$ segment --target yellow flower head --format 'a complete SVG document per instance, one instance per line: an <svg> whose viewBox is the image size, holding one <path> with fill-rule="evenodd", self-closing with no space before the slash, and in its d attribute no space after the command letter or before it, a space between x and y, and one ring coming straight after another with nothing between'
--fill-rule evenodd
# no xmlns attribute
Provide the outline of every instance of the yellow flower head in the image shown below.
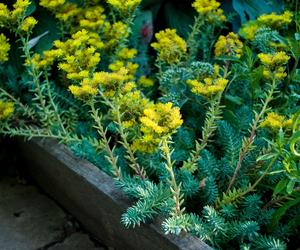
<svg viewBox="0 0 300 250"><path fill-rule="evenodd" d="M85 76L80 72L93 72L95 68L100 61L100 53L96 50L103 47L103 44L100 39L98 34L93 33L86 30L81 30L72 35L72 37L64 42L60 41L54 41L55 50L52 50L52 53L47 55L50 63L52 58L59 58L60 63L58 65L59 68L67 74L67 78L71 80L78 81L82 80Z"/></svg>
<svg viewBox="0 0 300 250"><path fill-rule="evenodd" d="M183 121L181 118L181 116L179 108L175 107L170 102L165 104L161 103L153 104L149 104L147 108L143 111L143 115L140 119L141 125L140 129L143 134L141 137L137 138L133 141L132 148L135 151L139 151L145 153L151 153L158 149L160 142L162 137L171 135L182 125Z"/></svg>
<svg viewBox="0 0 300 250"><path fill-rule="evenodd" d="M152 87L154 85L154 81L150 78L148 78L145 76L141 76L138 81L138 84L143 87Z"/></svg>
<svg viewBox="0 0 300 250"><path fill-rule="evenodd" d="M220 7L220 3L218 1L214 0L195 0L195 1L192 5L200 15L202 15L206 17L206 20L210 21L217 20L221 21L225 21L226 19L225 15L223 14L223 10L218 7Z"/></svg>
<svg viewBox="0 0 300 250"><path fill-rule="evenodd" d="M19 19L17 18L22 18L24 15L26 11L26 10L31 3L29 0L17 0L13 5L14 8L12 12L11 13L11 17L15 20Z"/></svg>
<svg viewBox="0 0 300 250"><path fill-rule="evenodd" d="M0 120L5 120L7 119L13 114L14 110L14 103L12 102L5 102L1 100L0 101Z"/></svg>
<svg viewBox="0 0 300 250"><path fill-rule="evenodd" d="M36 25L38 21L33 17L29 16L30 17L25 18L22 23L20 29L23 31L27 32L32 30L35 25Z"/></svg>
<svg viewBox="0 0 300 250"><path fill-rule="evenodd" d="M69 88L70 92L77 98L82 99L84 99L88 97L93 96L97 94L97 88L95 88L87 84L85 84L80 86L70 85Z"/></svg>
<svg viewBox="0 0 300 250"><path fill-rule="evenodd" d="M65 2L67 0L40 0L39 3L42 7L44 7L48 9L57 9L57 8L62 6Z"/></svg>
<svg viewBox="0 0 300 250"><path fill-rule="evenodd" d="M115 100L119 106L120 111L122 114L122 120L126 128L130 128L134 126L138 125L139 119L143 114L144 109L146 109L150 104L149 100L143 97L141 92L136 90L132 91L130 90L124 94L120 95L120 97ZM128 82L130 83L124 84L129 86L130 88L135 86L133 82ZM116 114L113 110L112 114L115 120L117 118Z"/></svg>
<svg viewBox="0 0 300 250"><path fill-rule="evenodd" d="M223 92L227 85L228 81L227 79L223 78L216 78L216 79L208 77L209 78L205 78L203 82L200 82L196 80L188 80L187 83L191 88L191 91L196 94L201 96L210 97L218 93Z"/></svg>
<svg viewBox="0 0 300 250"><path fill-rule="evenodd" d="M192 5L196 10L199 13L203 15L208 14L206 13L211 13L211 12L216 10L220 7L220 3L215 0L196 0Z"/></svg>
<svg viewBox="0 0 300 250"><path fill-rule="evenodd" d="M83 11L82 8L80 8L75 4L71 2L64 0L40 0L39 4L43 7L49 9L55 16L58 20L64 23L67 23L67 27L69 27ZM79 25L79 28L87 28L87 27ZM78 29L72 29L74 30L72 31L76 30Z"/></svg>
<svg viewBox="0 0 300 250"><path fill-rule="evenodd" d="M215 64L213 74L212 72L210 76L206 77L202 80L187 80L187 84L191 87L191 91L197 95L203 96L207 98L209 98L212 96L224 91L227 85L228 81L228 80L224 78L219 76L220 66L216 64Z"/></svg>
<svg viewBox="0 0 300 250"><path fill-rule="evenodd" d="M154 135L148 134L146 134L140 138L135 139L132 144L131 147L133 151L138 151L140 152L149 154L155 152L158 148L160 143L160 139L153 136Z"/></svg>
<svg viewBox="0 0 300 250"><path fill-rule="evenodd" d="M137 52L137 50L135 49L124 48L118 52L117 56L122 60L128 60L132 59L136 56Z"/></svg>
<svg viewBox="0 0 300 250"><path fill-rule="evenodd" d="M125 63L122 61L119 60L115 61L116 62L110 64L108 67L111 71L117 71L121 69L123 66L124 68Z"/></svg>
<svg viewBox="0 0 300 250"><path fill-rule="evenodd" d="M161 31L155 35L157 42L151 44L151 45L154 49L158 51L159 55L158 55L160 59L170 64L174 63L178 63L182 57L183 56L184 56L187 50L186 42L181 37L176 34L176 30L174 29L167 29L163 31Z"/></svg>
<svg viewBox="0 0 300 250"><path fill-rule="evenodd" d="M129 32L128 27L125 23L119 21L117 22L116 22L111 25L109 22L105 22L104 27L105 48L106 49L111 49L115 47L115 46L119 44L119 42L125 39L129 36Z"/></svg>
<svg viewBox="0 0 300 250"><path fill-rule="evenodd" d="M239 40L238 35L232 32L231 32L226 36L221 35L218 39L215 45L215 55L218 56L234 56L239 58L240 57L242 53L243 43Z"/></svg>
<svg viewBox="0 0 300 250"><path fill-rule="evenodd" d="M100 6L94 6L84 10L83 15L83 17L80 16L79 25L82 28L92 31L99 32L99 31L102 27L104 24L106 16L104 13L104 8Z"/></svg>
<svg viewBox="0 0 300 250"><path fill-rule="evenodd" d="M141 0L107 0L105 1L115 9L121 13L123 14L127 14L134 11L138 6L141 2Z"/></svg>
<svg viewBox="0 0 300 250"><path fill-rule="evenodd" d="M43 69L47 68L53 64L54 62L54 61L63 56L63 51L60 49L50 49L52 50L47 50L43 52L43 54L42 58L40 54L36 54L32 57L31 62L37 70L38 69ZM26 65L30 65L30 62L26 62Z"/></svg>
<svg viewBox="0 0 300 250"><path fill-rule="evenodd" d="M8 53L10 49L10 44L8 43L8 39L4 34L0 34L0 63L3 62L7 61L8 59Z"/></svg>
<svg viewBox="0 0 300 250"><path fill-rule="evenodd" d="M239 32L240 35L244 38L248 40L253 40L258 29L260 29L262 26L259 22L255 21L250 21L243 25Z"/></svg>
<svg viewBox="0 0 300 250"><path fill-rule="evenodd" d="M263 75L268 79L273 79L273 77L274 77L279 80L284 79L282 78L286 77L285 69L283 66L289 62L287 61L291 58L284 52L277 52L273 54L268 54L260 53L258 56L261 62L264 66Z"/></svg>
<svg viewBox="0 0 300 250"><path fill-rule="evenodd" d="M114 97L114 95L118 94L122 94L122 92L128 92L128 88L130 90L134 87L130 81L132 76L128 75L128 70L123 67L118 70L119 71L113 72L105 72L103 71L99 72L95 72L91 81L92 82L92 86L101 86L101 88L105 96L110 97Z"/></svg>
<svg viewBox="0 0 300 250"><path fill-rule="evenodd" d="M275 28L281 27L289 24L292 22L293 14L293 13L289 11L285 11L283 14L279 15L275 13L261 15L257 20L258 22L264 25Z"/></svg>
<svg viewBox="0 0 300 250"><path fill-rule="evenodd" d="M291 119L287 120L286 119L285 117L274 112L271 112L267 114L267 116L261 124L261 128L262 127L268 128L272 130L277 131L281 128L287 128L291 127L291 123L292 121Z"/></svg>
<svg viewBox="0 0 300 250"><path fill-rule="evenodd" d="M76 6L78 5L71 3L68 2L62 5L54 11L55 15L55 17L59 20L63 22L70 22L70 20L73 20L81 11L81 9Z"/></svg>
<svg viewBox="0 0 300 250"><path fill-rule="evenodd" d="M130 82L126 82L122 87L122 93L125 94L131 92L136 86L135 82L131 81Z"/></svg>
<svg viewBox="0 0 300 250"><path fill-rule="evenodd" d="M144 110L144 115L140 119L142 126L141 131L145 133L153 133L157 134L161 136L171 135L182 125L183 121L181 118L181 116L179 108L173 106L171 102L165 104L161 103L154 104L150 107Z"/></svg>
<svg viewBox="0 0 300 250"><path fill-rule="evenodd" d="M293 14L289 11L285 11L283 14L279 15L273 12L274 13L268 14L264 14L258 17L256 20L250 21L243 25L239 32L239 34L243 37L248 40L253 40L255 37L256 32L261 28L266 27L280 29L285 27L292 22Z"/></svg>
<svg viewBox="0 0 300 250"><path fill-rule="evenodd" d="M10 12L8 8L5 4L1 3L0 4L0 27L4 26L5 25L8 20L9 22L10 16Z"/></svg>
<svg viewBox="0 0 300 250"><path fill-rule="evenodd" d="M261 61L263 65L271 67L275 67L283 65L287 63L290 58L285 52L277 52L273 54L268 54L260 53L258 56Z"/></svg>

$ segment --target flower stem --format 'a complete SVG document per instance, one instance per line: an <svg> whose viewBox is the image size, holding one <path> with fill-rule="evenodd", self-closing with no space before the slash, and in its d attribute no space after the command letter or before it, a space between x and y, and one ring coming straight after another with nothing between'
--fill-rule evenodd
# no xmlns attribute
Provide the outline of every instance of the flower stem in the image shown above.
<svg viewBox="0 0 300 250"><path fill-rule="evenodd" d="M200 33L200 29L203 24L203 17L200 15L199 15L195 17L195 20L190 33L187 40L187 46L189 50L187 57L187 62L190 62L195 58L197 51L198 48L196 38L199 33Z"/></svg>
<svg viewBox="0 0 300 250"><path fill-rule="evenodd" d="M190 158L185 162L184 163L183 167L192 170L200 158L200 155L202 151L207 145L209 141L209 140L213 135L217 127L216 123L220 118L221 120L221 106L220 104L222 96L222 93L218 93L215 97L210 100L210 106L207 112L205 121L204 125L202 129L202 138L198 141L196 141L196 147L195 151L191 154Z"/></svg>
<svg viewBox="0 0 300 250"><path fill-rule="evenodd" d="M266 97L263 102L263 105L259 114L255 113L255 117L250 129L250 136L243 139L243 143L239 153L239 158L233 175L230 181L227 190L227 194L234 184L238 176L238 174L241 168L243 160L252 149L253 148L252 146L255 139L256 133L257 130L260 122L263 117L268 109L268 106L273 97L277 85L275 79L273 79L272 83L270 86L270 88L266 94Z"/></svg>
<svg viewBox="0 0 300 250"><path fill-rule="evenodd" d="M44 74L46 85L48 95L50 103L54 111L54 115L56 116L57 121L59 124L62 130L62 132L66 135L68 134L61 119L58 109L57 105L54 102L54 100L51 92L50 83L49 81L47 72L44 72Z"/></svg>
<svg viewBox="0 0 300 250"><path fill-rule="evenodd" d="M161 148L164 155L164 157L166 161L165 167L168 172L169 172L171 179L167 179L170 184L170 190L173 196L173 198L175 202L175 209L174 207L175 216L179 216L182 215L182 214L185 209L181 209L181 206L184 201L181 194L180 193L180 185L181 184L177 185L173 168L174 162L172 162L171 157L172 152L170 151L169 144L170 143L167 138L163 138L162 141L162 146Z"/></svg>
<svg viewBox="0 0 300 250"><path fill-rule="evenodd" d="M116 111L117 120L117 124L119 128L119 130L118 128L122 140L120 143L123 145L126 150L127 154L127 157L125 157L129 160L130 164L129 165L140 178L144 180L146 177L144 169L141 167L137 161L136 157L134 156L134 152L133 152L127 139L127 134L124 130L124 128L122 122L119 106L116 105L116 107L114 107L115 113Z"/></svg>
<svg viewBox="0 0 300 250"><path fill-rule="evenodd" d="M114 151L115 147L111 148L109 144L110 143L110 139L111 138L107 139L107 131L103 126L101 121L101 117L95 107L95 103L94 99L93 99L88 102L88 103L91 109L92 116L96 124L94 126L101 138L100 141L101 147L104 148L108 156L107 159L111 165L112 167L112 173L116 178L120 179L122 178L121 171L117 164L117 162L118 158L114 156Z"/></svg>

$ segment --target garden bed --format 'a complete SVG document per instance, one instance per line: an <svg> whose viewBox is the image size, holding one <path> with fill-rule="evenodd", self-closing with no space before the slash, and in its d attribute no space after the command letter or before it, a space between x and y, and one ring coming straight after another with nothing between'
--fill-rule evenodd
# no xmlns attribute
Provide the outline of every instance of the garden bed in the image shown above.
<svg viewBox="0 0 300 250"><path fill-rule="evenodd" d="M121 215L129 205L129 201L124 196L120 190L115 187L113 179L104 173L92 164L84 160L75 157L69 149L63 145L59 145L56 141L48 140L34 139L28 142L19 141L21 152L25 160L26 172L52 197L81 222L85 228L104 243L117 249L158 249L187 249L207 250L211 248L200 240L187 234L181 236L165 235L161 232L160 227L158 222L153 224L142 226L137 229L126 229L120 222Z"/></svg>

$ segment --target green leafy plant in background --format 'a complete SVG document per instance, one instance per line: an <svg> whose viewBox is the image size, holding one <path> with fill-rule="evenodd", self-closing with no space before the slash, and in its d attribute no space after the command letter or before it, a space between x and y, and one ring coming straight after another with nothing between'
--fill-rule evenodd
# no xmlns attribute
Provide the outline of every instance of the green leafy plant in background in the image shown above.
<svg viewBox="0 0 300 250"><path fill-rule="evenodd" d="M11 5L0 4L0 62L0 134L13 136L53 138L68 145L77 156L89 160L115 179L117 184L134 202L124 213L120 221L127 227L134 227L150 221L157 216L162 216L162 230L166 233L178 234L188 232L198 237L217 249L285 249L296 242L299 231L299 118L299 59L300 55L298 6L296 1L281 2L260 1L261 8L256 8L257 1L225 1L221 4L216 1L198 0L188 3L189 9L185 13L177 9L187 3L168 1L130 1L115 0L97 1L42 0L38 1L18 0ZM161 21L162 12L166 17L159 32L152 38L153 26ZM228 15L228 10L236 11L241 19L241 27L236 23L237 15Z"/></svg>

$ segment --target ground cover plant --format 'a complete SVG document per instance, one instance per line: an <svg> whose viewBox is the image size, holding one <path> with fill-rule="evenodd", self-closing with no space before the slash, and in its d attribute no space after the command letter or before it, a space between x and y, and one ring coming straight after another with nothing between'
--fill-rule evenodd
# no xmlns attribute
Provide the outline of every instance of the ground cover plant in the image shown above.
<svg viewBox="0 0 300 250"><path fill-rule="evenodd" d="M163 216L162 229L165 233L180 234L188 231L216 249L291 249L299 245L300 203L300 73L299 69L300 43L298 1L285 1L280 11L255 14L252 4L257 1L248 1L250 21L245 19L242 1L232 1L236 9L241 11L241 27L235 25L236 16L224 11L218 1L197 0L191 3L194 19L191 25L182 24L184 32L179 32L172 27L166 27L156 33L152 39L153 27L149 14L140 10L141 0L92 0L88 1L46 0L35 1L18 0L0 3L0 131L2 135L13 136L53 138L69 146L77 156L87 159L114 178L117 184L134 202L119 220L127 227L134 227L150 221L157 216Z"/></svg>

